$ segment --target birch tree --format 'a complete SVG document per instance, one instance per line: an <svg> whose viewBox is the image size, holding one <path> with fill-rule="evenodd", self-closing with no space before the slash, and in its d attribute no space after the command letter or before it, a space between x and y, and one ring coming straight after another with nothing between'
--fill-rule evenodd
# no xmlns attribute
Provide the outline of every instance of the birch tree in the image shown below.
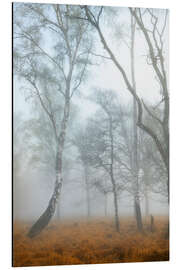
<svg viewBox="0 0 180 270"><path fill-rule="evenodd" d="M62 175L63 165L63 156L71 105L71 100L82 84L86 74L87 67L89 60L89 53L91 49L91 44L87 33L88 25L85 21L71 20L68 14L79 14L77 7L65 5L27 4L14 4L14 70L19 77L23 80L24 88L29 98L35 98L44 111L44 113L51 124L56 145L56 155L55 159L56 177L53 193L49 201L47 208L37 221L31 228L27 236L33 237L40 233L47 225L54 214L59 198L63 181Z"/></svg>
<svg viewBox="0 0 180 270"><path fill-rule="evenodd" d="M133 136L134 138L132 151L133 149L132 168L134 176L134 204L135 214L137 225L138 230L142 232L143 227L141 209L140 204L139 177L139 173L138 154L138 134L136 122L137 122L137 111L136 100L134 96L133 99ZM131 44L130 48L131 58L131 74L132 84L135 94L136 92L136 84L135 73L134 54L135 36L136 22L133 16L131 16Z"/></svg>

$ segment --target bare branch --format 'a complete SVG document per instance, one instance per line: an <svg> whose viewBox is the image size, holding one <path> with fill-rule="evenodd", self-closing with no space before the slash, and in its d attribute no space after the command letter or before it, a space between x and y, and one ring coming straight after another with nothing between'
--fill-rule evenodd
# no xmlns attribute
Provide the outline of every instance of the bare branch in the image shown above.
<svg viewBox="0 0 180 270"><path fill-rule="evenodd" d="M91 55L103 58L110 60L112 60L110 57L98 54L97 54L90 52L89 52Z"/></svg>
<svg viewBox="0 0 180 270"><path fill-rule="evenodd" d="M41 47L40 46L33 38L29 33L25 31L19 26L21 30L24 33L20 35L22 36L20 37L25 38L32 42L42 53L46 56L59 68L63 75L66 80L66 77L64 71L60 65L61 64L57 63L57 61L51 56Z"/></svg>
<svg viewBox="0 0 180 270"><path fill-rule="evenodd" d="M148 107L144 102L142 98L142 102L145 109L151 117L157 121L162 125L163 123L157 116L152 113Z"/></svg>
<svg viewBox="0 0 180 270"><path fill-rule="evenodd" d="M35 82L33 82L29 79L26 76L27 81L33 86L39 99L41 105L44 110L48 116L51 122L52 122L53 128L55 135L56 139L58 139L56 126L55 123L54 118L52 114L52 112L49 112L43 101L43 98L42 100L41 95L37 86Z"/></svg>
<svg viewBox="0 0 180 270"><path fill-rule="evenodd" d="M99 25L99 20L103 10L103 6L102 5L98 14L97 21Z"/></svg>

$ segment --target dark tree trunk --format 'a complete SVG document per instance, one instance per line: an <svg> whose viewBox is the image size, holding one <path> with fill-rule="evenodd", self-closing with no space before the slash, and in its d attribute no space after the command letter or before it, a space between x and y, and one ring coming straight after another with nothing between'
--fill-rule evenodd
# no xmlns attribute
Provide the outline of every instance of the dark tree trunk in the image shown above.
<svg viewBox="0 0 180 270"><path fill-rule="evenodd" d="M107 216L107 194L104 194L104 202L105 200L104 205L104 214L106 218Z"/></svg>
<svg viewBox="0 0 180 270"><path fill-rule="evenodd" d="M145 216L148 217L150 213L149 208L150 210L149 197L149 189L150 177L151 177L150 173L150 169L151 169L149 165L148 161L148 157L146 157L147 160L146 160L142 166L143 166L143 170L144 174L143 179L142 178L144 185L144 190L145 206Z"/></svg>
<svg viewBox="0 0 180 270"><path fill-rule="evenodd" d="M119 221L118 204L117 194L116 183L114 177L114 167L113 169L114 163L114 142L113 131L112 118L110 114L109 115L109 122L110 120L109 132L111 144L111 151L110 156L111 160L110 171L111 182L113 187L113 197L114 201L115 217L115 223L116 229L119 233L120 227Z"/></svg>
<svg viewBox="0 0 180 270"><path fill-rule="evenodd" d="M146 187L145 194L145 213L146 217L149 216L149 201L148 190Z"/></svg>
<svg viewBox="0 0 180 270"><path fill-rule="evenodd" d="M105 186L104 199L104 214L106 218L108 213L107 212L108 195L106 191L107 185L107 178L105 178Z"/></svg>
<svg viewBox="0 0 180 270"><path fill-rule="evenodd" d="M89 219L91 214L90 205L90 193L89 186L88 171L86 166L84 163L85 178L86 193L86 199L87 213L87 218Z"/></svg>
<svg viewBox="0 0 180 270"><path fill-rule="evenodd" d="M117 186L113 185L113 192L114 202L115 216L115 221L116 231L119 232L120 230L119 218L118 207L118 203L117 196L116 187Z"/></svg>
<svg viewBox="0 0 180 270"><path fill-rule="evenodd" d="M135 196L134 203L135 212L137 227L138 231L140 231L140 233L143 229L143 225L142 221L141 210L140 206L139 197L136 198Z"/></svg>
<svg viewBox="0 0 180 270"><path fill-rule="evenodd" d="M154 218L151 214L150 219L150 231L153 232L154 232Z"/></svg>

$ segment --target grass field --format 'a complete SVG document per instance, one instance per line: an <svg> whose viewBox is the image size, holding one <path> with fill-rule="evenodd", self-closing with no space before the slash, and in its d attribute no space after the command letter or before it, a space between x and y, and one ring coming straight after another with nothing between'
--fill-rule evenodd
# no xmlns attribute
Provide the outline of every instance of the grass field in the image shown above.
<svg viewBox="0 0 180 270"><path fill-rule="evenodd" d="M56 221L51 222L47 228L38 236L33 239L29 239L26 235L31 225L30 223L23 223L18 221L14 222L13 249L13 266L33 266L56 265L87 264L133 262L160 261L165 261L169 260L169 240L167 236L167 227L168 221L167 217L154 217L154 231L150 232L149 219L144 220L144 232L141 234L136 231L136 225L133 218L122 218L120 221L120 233L115 231L114 226L113 219L95 219L88 222L84 220L55 222Z"/></svg>

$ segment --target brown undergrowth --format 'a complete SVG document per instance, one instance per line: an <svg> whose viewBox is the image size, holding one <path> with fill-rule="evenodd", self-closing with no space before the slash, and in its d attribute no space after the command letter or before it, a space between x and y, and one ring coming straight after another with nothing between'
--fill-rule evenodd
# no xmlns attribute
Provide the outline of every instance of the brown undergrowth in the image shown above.
<svg viewBox="0 0 180 270"><path fill-rule="evenodd" d="M38 236L33 239L29 239L26 235L31 225L31 224L15 221L13 229L14 233L13 238L13 266L33 266L56 265L86 264L109 263L132 262L161 261L165 261L169 260L169 241L167 237L167 227L168 219L165 217L155 217L154 231L150 232L149 219L144 220L144 233L137 233L135 222L133 218L121 218L120 223L120 233L116 232L114 226L113 219L94 219L87 222L83 220L73 221L51 222L47 228Z"/></svg>

